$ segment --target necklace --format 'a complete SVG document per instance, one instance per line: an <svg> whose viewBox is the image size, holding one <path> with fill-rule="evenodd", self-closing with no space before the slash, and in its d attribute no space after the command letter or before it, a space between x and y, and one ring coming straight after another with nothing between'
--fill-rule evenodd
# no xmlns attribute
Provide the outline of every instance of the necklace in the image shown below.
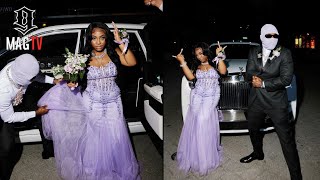
<svg viewBox="0 0 320 180"><path fill-rule="evenodd" d="M95 54L92 50L92 54L91 52L92 57L94 57L98 59L100 59L104 57L106 55L107 51L105 48L103 52L101 53L103 54L97 55L99 56L95 55Z"/></svg>
<svg viewBox="0 0 320 180"><path fill-rule="evenodd" d="M99 56L95 55L95 54L92 50L91 56L92 54L92 57L96 58L100 65L101 68L102 66L102 59L106 54L107 52L105 48L103 52L101 53L103 54L97 55Z"/></svg>
<svg viewBox="0 0 320 180"><path fill-rule="evenodd" d="M16 83L10 78L9 73L9 68L7 68L7 72L6 70L7 76L9 80L18 90L18 91L12 103L13 103L13 106L16 106L20 104L21 102L22 104L23 96L23 86L20 85Z"/></svg>
<svg viewBox="0 0 320 180"><path fill-rule="evenodd" d="M206 62L201 63L201 65L208 65L210 63L208 61Z"/></svg>
<svg viewBox="0 0 320 180"><path fill-rule="evenodd" d="M9 70L11 69L7 68L7 72L6 70L7 76L8 78L11 83L18 89L20 89L22 86L16 83L11 79L9 75Z"/></svg>
<svg viewBox="0 0 320 180"><path fill-rule="evenodd" d="M99 56L94 55L92 56L98 59L101 59L107 54L103 52L102 54L98 55Z"/></svg>

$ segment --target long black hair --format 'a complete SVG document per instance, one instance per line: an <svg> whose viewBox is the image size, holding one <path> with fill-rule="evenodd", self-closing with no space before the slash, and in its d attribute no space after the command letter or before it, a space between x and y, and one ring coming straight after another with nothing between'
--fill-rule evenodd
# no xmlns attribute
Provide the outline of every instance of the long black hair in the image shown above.
<svg viewBox="0 0 320 180"><path fill-rule="evenodd" d="M106 37L106 43L105 47L108 55L114 64L115 64L118 70L121 64L119 56L115 50L118 46L119 45L114 42L114 35L106 24L101 22L92 22L87 28L85 34L85 45L82 50L84 54L90 54L89 59L86 63L86 70L83 79L79 82L81 86L81 92L82 92L86 89L87 85L87 76L89 64L92 57L91 53L93 49L91 44L92 38L92 33L95 28L99 28L103 30L104 30ZM116 81L117 83L117 78Z"/></svg>
<svg viewBox="0 0 320 180"><path fill-rule="evenodd" d="M213 67L216 69L217 69L217 65L213 62L212 61L215 57L215 53L211 50L209 45L207 43L203 42L198 42L194 44L192 48L193 61L192 63L191 70L195 73L198 67L201 63L197 58L195 52L195 51L197 48L201 48L203 52L203 56L204 55L208 57L208 63Z"/></svg>
<svg viewBox="0 0 320 180"><path fill-rule="evenodd" d="M211 50L209 45L207 43L203 42L196 42L192 47L192 63L190 68L192 71L195 77L189 84L190 87L193 88L194 88L197 81L196 72L196 71L201 63L197 58L195 52L197 48L201 48L203 52L203 56L204 55L208 57L208 62L213 68L217 69L217 64L211 61L215 58L215 53Z"/></svg>

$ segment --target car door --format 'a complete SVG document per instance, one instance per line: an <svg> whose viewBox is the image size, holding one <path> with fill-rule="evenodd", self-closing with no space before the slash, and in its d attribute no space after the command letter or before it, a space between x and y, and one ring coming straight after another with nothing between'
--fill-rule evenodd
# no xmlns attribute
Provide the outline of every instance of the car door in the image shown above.
<svg viewBox="0 0 320 180"><path fill-rule="evenodd" d="M67 48L72 52L78 52L80 47L81 33L81 29L58 29L56 30L52 28L43 28L35 31L26 36L35 36L42 39L40 48L25 50L2 50L0 54L1 59L0 63L1 69L8 63L15 59L18 56L24 53L29 53L35 56L39 62L41 72L50 76L52 76L51 68L57 64L63 64L65 59L63 55L65 52L65 48ZM37 107L37 102L42 95L50 88L54 85L42 83L34 82L29 85L25 94L23 103L16 107L15 108L16 111L34 111ZM25 122L19 123L15 123L15 127L19 135L18 142L37 142L42 141L40 136L39 127L41 127L41 123L40 118L36 117ZM30 38L25 42L29 44L29 47L32 47L32 42Z"/></svg>

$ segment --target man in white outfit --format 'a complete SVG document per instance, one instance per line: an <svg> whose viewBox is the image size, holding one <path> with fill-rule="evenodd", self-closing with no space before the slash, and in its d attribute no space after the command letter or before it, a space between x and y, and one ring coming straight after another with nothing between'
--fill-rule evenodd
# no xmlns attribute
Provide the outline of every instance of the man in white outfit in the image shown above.
<svg viewBox="0 0 320 180"><path fill-rule="evenodd" d="M40 69L39 68L39 64L36 58L30 54L22 54L13 61L7 64L0 72L0 140L0 180L9 180L14 167L14 163L11 155L14 150L15 146L15 133L13 123L18 122L23 122L35 117L40 116L47 113L48 111L45 106L43 107L38 107L35 111L23 112L15 112L13 107L18 105L22 102L23 94L25 93L28 86L33 80L37 81L52 84L58 82L51 77L47 76L39 76Z"/></svg>

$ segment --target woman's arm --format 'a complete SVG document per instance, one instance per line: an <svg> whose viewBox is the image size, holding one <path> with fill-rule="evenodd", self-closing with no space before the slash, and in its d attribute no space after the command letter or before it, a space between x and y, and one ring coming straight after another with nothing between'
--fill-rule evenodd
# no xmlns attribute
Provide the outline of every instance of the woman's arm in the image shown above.
<svg viewBox="0 0 320 180"><path fill-rule="evenodd" d="M174 57L180 62L180 66L182 69L185 75L188 80L193 80L195 77L191 70L190 69L187 65L187 62L186 62L184 57L182 53L183 49L181 49L180 53L178 55L174 56L172 57Z"/></svg>
<svg viewBox="0 0 320 180"><path fill-rule="evenodd" d="M225 75L227 72L227 68L224 62L224 60L226 57L224 53L224 51L227 46L221 47L219 41L218 42L218 47L216 49L216 55L218 58L219 59L217 64L217 66L218 64L217 69L221 75Z"/></svg>
<svg viewBox="0 0 320 180"><path fill-rule="evenodd" d="M187 65L188 64L184 61L185 62L180 63L180 67L181 67L187 79L190 81L194 79L195 79L195 77L191 70L190 69Z"/></svg>
<svg viewBox="0 0 320 180"><path fill-rule="evenodd" d="M220 59L218 63L218 68L217 68L219 72L221 75L225 75L227 72L227 68L225 63L224 60Z"/></svg>
<svg viewBox="0 0 320 180"><path fill-rule="evenodd" d="M121 39L118 28L117 27L113 21L112 24L114 28L114 38L115 42L119 43L119 48L116 48L115 50L117 53L119 55L121 64L125 66L132 66L136 65L137 62L135 57L133 53L130 49L125 49L128 48L128 43L129 43L128 39ZM128 41L123 41L126 40Z"/></svg>
<svg viewBox="0 0 320 180"><path fill-rule="evenodd" d="M121 64L125 66L135 66L137 61L136 60L136 59L133 53L129 48L126 53L123 54L122 52L125 47L125 45L124 44L120 44L118 49L117 47L116 49L115 49L120 58Z"/></svg>

